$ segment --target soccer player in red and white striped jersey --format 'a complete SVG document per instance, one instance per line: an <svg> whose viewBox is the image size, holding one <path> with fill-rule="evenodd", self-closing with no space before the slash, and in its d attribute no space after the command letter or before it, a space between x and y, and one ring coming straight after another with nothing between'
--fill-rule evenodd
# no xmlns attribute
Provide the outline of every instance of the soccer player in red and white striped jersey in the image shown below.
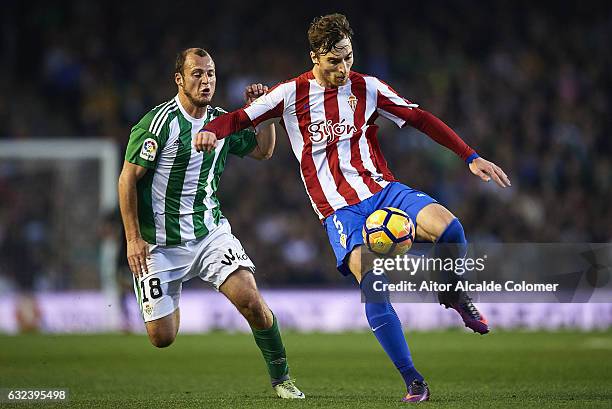
<svg viewBox="0 0 612 409"><path fill-rule="evenodd" d="M393 122L399 127L410 125L454 152L467 163L471 172L485 181L493 180L501 187L511 186L508 177L497 165L482 158L442 121L401 96L387 84L375 77L350 71L353 64L352 31L346 18L339 13L315 18L308 31L313 69L278 85L246 107L220 117L209 123L196 137L194 145L197 150L209 150L214 148L216 141L247 127L255 126L271 118L281 118L300 168L300 173L314 211L324 223L337 259L337 268L345 275L354 274L366 297L366 315L375 335L404 378L409 392L403 400L414 402L429 399L429 388L413 365L400 323L388 299L368 303L367 294L371 292L375 281L382 278L370 272L371 266L362 266L361 254L363 246L361 230L367 216L380 207L395 207L407 212L415 223L417 240L434 242L440 249L444 243L457 246L460 250L454 257L464 257L466 241L461 223L453 214L426 194L399 183L389 169L379 146L376 121L381 116ZM489 331L487 322L464 292L449 292L438 295L441 303L456 310L470 329L483 334Z"/></svg>

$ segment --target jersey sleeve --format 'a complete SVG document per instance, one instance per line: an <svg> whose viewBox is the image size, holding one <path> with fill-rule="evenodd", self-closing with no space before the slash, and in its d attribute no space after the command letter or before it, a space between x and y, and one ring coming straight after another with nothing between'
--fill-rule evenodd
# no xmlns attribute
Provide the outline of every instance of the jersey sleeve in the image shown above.
<svg viewBox="0 0 612 409"><path fill-rule="evenodd" d="M273 88L264 95L261 96L248 106L219 117L205 125L203 129L214 133L218 139L222 139L232 134L252 126L256 126L265 120L282 116L284 109L284 82Z"/></svg>
<svg viewBox="0 0 612 409"><path fill-rule="evenodd" d="M285 87L283 82L273 88L265 94L258 98L245 108L245 112L254 125L255 126L269 119L282 116L284 108L284 91Z"/></svg>
<svg viewBox="0 0 612 409"><path fill-rule="evenodd" d="M419 106L403 98L391 87L382 81L376 78L372 78L374 85L373 90L375 90L376 94L374 98L377 102L377 113L393 122L400 128L406 124L407 118L411 113L410 111Z"/></svg>
<svg viewBox="0 0 612 409"><path fill-rule="evenodd" d="M412 103L402 97L392 88L383 82L373 77L374 85L373 89L376 93L375 99L377 102L377 112L382 116L392 121L399 127L403 127L407 124L421 131L438 143L451 150L465 161L468 161L476 152L461 139L454 131L438 118L432 114L419 108L417 104Z"/></svg>
<svg viewBox="0 0 612 409"><path fill-rule="evenodd" d="M144 129L138 125L137 125L132 128L126 150L125 156L125 160L130 163L138 165L149 169L153 169L157 163L158 155L161 149L161 142L160 137Z"/></svg>
<svg viewBox="0 0 612 409"><path fill-rule="evenodd" d="M257 145L257 141L255 132L249 129L247 129L231 135L228 137L229 143L229 153L242 157L247 155L252 152Z"/></svg>

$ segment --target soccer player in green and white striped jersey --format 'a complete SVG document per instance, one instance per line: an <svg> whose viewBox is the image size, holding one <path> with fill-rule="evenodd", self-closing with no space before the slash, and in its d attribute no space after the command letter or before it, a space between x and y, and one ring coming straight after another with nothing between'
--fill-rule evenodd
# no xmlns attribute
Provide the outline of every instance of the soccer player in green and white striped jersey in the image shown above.
<svg viewBox="0 0 612 409"><path fill-rule="evenodd" d="M238 240L231 232L230 224L222 214L216 194L228 154L266 159L272 155L275 143L274 124L262 125L258 131L244 130L225 139L211 152L199 153L193 147L192 138L207 123L226 111L210 106L216 83L214 60L202 48L189 48L178 54L174 79L179 92L175 97L151 110L132 128L119 181L119 196L121 212L126 233L128 262L133 273L135 290L151 343L159 348L168 346L174 341L179 327L179 302L182 283L196 276L210 283L233 303L251 326L256 343L262 352L275 392L282 398L305 398L290 378L285 351L276 319L258 291L253 274L255 267ZM248 103L267 92L267 87L254 83L246 89L245 96Z"/></svg>

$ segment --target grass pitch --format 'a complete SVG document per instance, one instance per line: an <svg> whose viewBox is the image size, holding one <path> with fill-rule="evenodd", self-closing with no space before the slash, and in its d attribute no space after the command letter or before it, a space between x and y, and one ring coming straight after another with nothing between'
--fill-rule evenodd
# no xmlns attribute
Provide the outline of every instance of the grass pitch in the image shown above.
<svg viewBox="0 0 612 409"><path fill-rule="evenodd" d="M145 335L0 336L0 388L49 388L66 387L70 389L70 400L66 403L9 404L0 402L0 407L123 408L352 408L398 408L407 405L398 402L404 391L403 382L370 333L324 334L306 334L286 333L284 337L293 376L308 398L303 401L282 401L273 395L259 351L249 334L212 333L204 335L179 335L174 345L161 351L150 346ZM435 408L499 407L576 408L612 408L612 332L579 333L573 332L544 333L522 332L500 332L482 336L460 331L407 334L415 363L430 384L433 400L420 406Z"/></svg>

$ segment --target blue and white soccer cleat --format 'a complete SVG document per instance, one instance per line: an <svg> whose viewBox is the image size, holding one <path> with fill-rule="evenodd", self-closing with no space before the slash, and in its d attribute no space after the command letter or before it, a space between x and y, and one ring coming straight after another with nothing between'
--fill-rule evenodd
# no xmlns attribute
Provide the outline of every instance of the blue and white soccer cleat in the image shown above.
<svg viewBox="0 0 612 409"><path fill-rule="evenodd" d="M276 392L277 396L283 399L305 399L304 393L299 390L295 385L293 380L290 379L278 384L273 387Z"/></svg>

